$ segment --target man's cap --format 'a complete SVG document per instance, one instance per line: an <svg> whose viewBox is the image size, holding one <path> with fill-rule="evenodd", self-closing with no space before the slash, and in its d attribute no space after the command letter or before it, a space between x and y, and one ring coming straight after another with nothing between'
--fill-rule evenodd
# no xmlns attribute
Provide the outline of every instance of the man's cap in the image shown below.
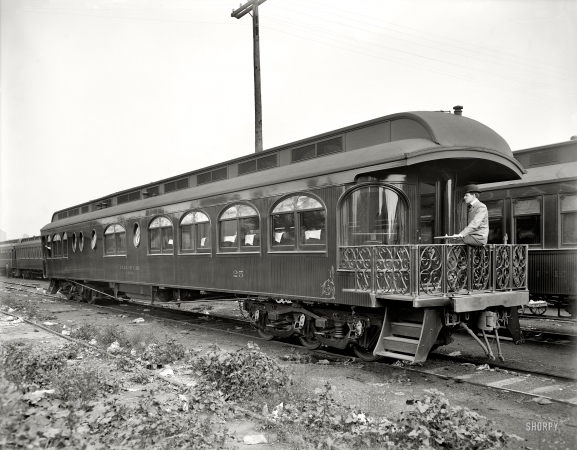
<svg viewBox="0 0 577 450"><path fill-rule="evenodd" d="M479 193L481 192L478 186L479 185L472 184L465 186L465 193Z"/></svg>

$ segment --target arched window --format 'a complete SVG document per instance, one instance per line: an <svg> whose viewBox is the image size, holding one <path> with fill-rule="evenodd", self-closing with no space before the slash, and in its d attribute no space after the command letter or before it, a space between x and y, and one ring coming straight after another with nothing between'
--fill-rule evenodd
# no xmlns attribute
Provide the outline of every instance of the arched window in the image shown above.
<svg viewBox="0 0 577 450"><path fill-rule="evenodd" d="M163 253L172 255L174 246L173 243L173 229L172 222L167 217L161 216L156 218L149 224L149 248L151 254L159 254Z"/></svg>
<svg viewBox="0 0 577 450"><path fill-rule="evenodd" d="M61 257L61 238L59 234L54 234L52 239L53 255L56 258Z"/></svg>
<svg viewBox="0 0 577 450"><path fill-rule="evenodd" d="M326 250L326 212L324 206L315 198L305 195L296 195L284 199L275 206L271 214L271 249L278 251L297 251Z"/></svg>
<svg viewBox="0 0 577 450"><path fill-rule="evenodd" d="M184 215L180 223L180 242L181 252L186 253L206 253L210 252L211 243L210 242L210 221L208 215L200 211L191 211Z"/></svg>
<svg viewBox="0 0 577 450"><path fill-rule="evenodd" d="M81 252L83 251L84 243L84 237L83 232L80 232L79 235L79 251Z"/></svg>
<svg viewBox="0 0 577 450"><path fill-rule="evenodd" d="M93 229L92 232L91 242L90 243L92 250L96 250L97 246L97 242L98 238L96 231L96 230Z"/></svg>
<svg viewBox="0 0 577 450"><path fill-rule="evenodd" d="M140 227L138 223L135 223L133 227L133 243L135 248L138 248L140 244L141 238L141 234Z"/></svg>
<svg viewBox="0 0 577 450"><path fill-rule="evenodd" d="M252 252L259 251L260 247L260 236L259 217L257 211L252 207L245 204L236 204L226 208L220 217L219 224L219 249L223 252Z"/></svg>
<svg viewBox="0 0 577 450"><path fill-rule="evenodd" d="M72 248L73 252L76 252L77 244L77 236L75 232L72 235Z"/></svg>
<svg viewBox="0 0 577 450"><path fill-rule="evenodd" d="M67 238L67 234L65 231L62 236L62 257L67 258L68 258L68 249Z"/></svg>
<svg viewBox="0 0 577 450"><path fill-rule="evenodd" d="M124 227L118 224L114 224L107 227L104 232L104 250L106 256L122 255L126 255L126 232Z"/></svg>
<svg viewBox="0 0 577 450"><path fill-rule="evenodd" d="M340 212L340 245L345 246L386 245L408 244L408 207L403 195L394 188L381 185L368 185L352 190L341 203Z"/></svg>

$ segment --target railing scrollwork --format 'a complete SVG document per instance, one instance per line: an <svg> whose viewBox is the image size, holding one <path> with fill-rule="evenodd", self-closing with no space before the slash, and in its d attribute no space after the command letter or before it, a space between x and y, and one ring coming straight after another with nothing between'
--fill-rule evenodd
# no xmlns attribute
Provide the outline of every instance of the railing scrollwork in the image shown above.
<svg viewBox="0 0 577 450"><path fill-rule="evenodd" d="M383 294L417 296L444 296L457 293L500 291L527 288L527 267L528 249L526 245L489 245L474 247L464 245L437 244L433 245L396 245L344 246L340 248L339 270L355 272L355 291Z"/></svg>

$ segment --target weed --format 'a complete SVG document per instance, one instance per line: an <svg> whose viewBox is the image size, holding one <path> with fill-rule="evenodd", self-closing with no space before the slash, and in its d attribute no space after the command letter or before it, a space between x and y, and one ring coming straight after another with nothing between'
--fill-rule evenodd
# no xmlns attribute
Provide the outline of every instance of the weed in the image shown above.
<svg viewBox="0 0 577 450"><path fill-rule="evenodd" d="M70 355L70 349L66 347L53 353L37 348L26 342L15 340L1 345L4 347L0 359L0 367L7 380L13 382L20 388L33 386L44 387L48 386L49 382L49 377L51 372L61 370L65 365Z"/></svg>
<svg viewBox="0 0 577 450"><path fill-rule="evenodd" d="M248 349L242 349L235 352L222 351L217 345L212 345L207 353L191 358L191 364L197 374L210 383L214 383L216 389L220 389L229 398L233 400L246 399L265 394L271 394L289 384L290 378L288 374L276 361L260 351L256 344L249 343Z"/></svg>
<svg viewBox="0 0 577 450"><path fill-rule="evenodd" d="M165 341L161 343L151 343L146 347L140 356L140 359L147 364L156 364L165 365L179 360L184 357L186 352L184 346L179 342L172 338L166 337Z"/></svg>
<svg viewBox="0 0 577 450"><path fill-rule="evenodd" d="M99 335L97 340L105 347L109 347L112 343L117 342L121 348L125 349L130 348L130 339L128 334L125 329L121 326L117 324L109 324L99 329Z"/></svg>
<svg viewBox="0 0 577 450"><path fill-rule="evenodd" d="M99 336L99 328L91 324L84 324L77 328L71 331L71 337L80 340L89 342L93 339L97 339Z"/></svg>
<svg viewBox="0 0 577 450"><path fill-rule="evenodd" d="M105 375L102 369L90 364L82 363L75 365L71 365L57 372L52 372L49 377L50 384L55 391L54 396L64 401L79 401L83 404L93 400L104 394L118 392L118 387L119 383L117 379L109 375Z"/></svg>

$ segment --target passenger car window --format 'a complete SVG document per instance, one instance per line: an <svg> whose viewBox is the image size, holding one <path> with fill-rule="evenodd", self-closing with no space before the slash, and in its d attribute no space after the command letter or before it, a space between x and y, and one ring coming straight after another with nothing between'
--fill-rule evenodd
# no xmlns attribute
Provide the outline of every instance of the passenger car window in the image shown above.
<svg viewBox="0 0 577 450"><path fill-rule="evenodd" d="M210 220L207 214L201 211L190 211L183 216L180 223L180 249L182 253L206 253L210 252L211 245L210 238Z"/></svg>
<svg viewBox="0 0 577 450"><path fill-rule="evenodd" d="M114 224L107 227L104 232L104 241L105 255L109 256L120 255L126 255L126 233L125 229L122 225L118 224Z"/></svg>
<svg viewBox="0 0 577 450"><path fill-rule="evenodd" d="M173 232L173 226L171 220L164 216L155 217L150 223L149 228L149 250L151 254L172 254L174 249Z"/></svg>
<svg viewBox="0 0 577 450"><path fill-rule="evenodd" d="M277 203L271 214L271 249L278 251L299 251L322 250L326 249L326 210L319 200L307 195L295 195L284 199Z"/></svg>
<svg viewBox="0 0 577 450"><path fill-rule="evenodd" d="M256 209L251 206L244 204L234 204L226 208L221 215L219 221L219 250L222 252L256 252L260 250L260 220Z"/></svg>

